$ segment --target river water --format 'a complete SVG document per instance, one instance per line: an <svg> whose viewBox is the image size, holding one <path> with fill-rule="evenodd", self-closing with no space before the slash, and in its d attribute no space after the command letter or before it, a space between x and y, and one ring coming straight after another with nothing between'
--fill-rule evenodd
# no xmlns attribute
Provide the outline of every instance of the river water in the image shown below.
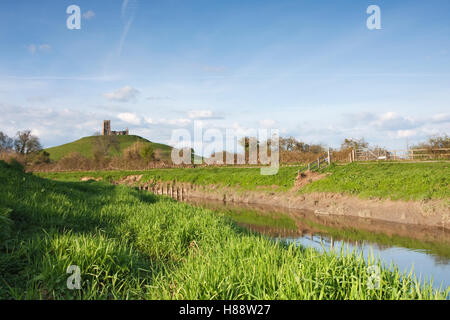
<svg viewBox="0 0 450 320"><path fill-rule="evenodd" d="M408 273L412 270L420 280L433 280L433 288L446 288L450 286L450 231L440 228L434 228L386 222L354 217L330 216L318 215L311 211L286 209L258 205L227 203L202 199L190 199L184 200L194 205L210 209L228 215L239 225L251 230L271 237L279 241L285 241L307 247L313 247L320 251L338 250L342 248L362 252L366 260L370 254L382 260L386 267L395 264L401 272L406 271Z"/></svg>

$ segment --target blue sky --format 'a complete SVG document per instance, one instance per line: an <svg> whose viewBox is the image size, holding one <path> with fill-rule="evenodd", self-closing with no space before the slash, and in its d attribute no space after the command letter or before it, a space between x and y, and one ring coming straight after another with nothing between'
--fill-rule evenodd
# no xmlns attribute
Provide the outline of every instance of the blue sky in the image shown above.
<svg viewBox="0 0 450 320"><path fill-rule="evenodd" d="M195 120L201 120L206 128L236 128L242 135L252 128L279 128L282 135L292 135L303 141L337 147L344 138L364 138L371 143L391 148L402 149L433 134L450 133L450 2L446 0L415 1L395 0L349 1L282 1L205 1L201 0L157 1L129 0L87 1L43 0L39 1L5 0L0 4L0 130L12 135L18 130L29 128L40 137L45 146L59 145L98 131L103 119L112 119L113 130L129 127L131 132L157 142L171 143L171 131L181 128L191 129ZM66 8L73 4L80 6L83 17L80 30L68 30L66 26ZM381 8L382 30L367 30L367 7L373 3Z"/></svg>

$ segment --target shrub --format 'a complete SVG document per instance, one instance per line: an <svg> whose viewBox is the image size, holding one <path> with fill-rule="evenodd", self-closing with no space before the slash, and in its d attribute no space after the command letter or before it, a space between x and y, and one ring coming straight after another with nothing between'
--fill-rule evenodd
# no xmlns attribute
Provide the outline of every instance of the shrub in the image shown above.
<svg viewBox="0 0 450 320"><path fill-rule="evenodd" d="M28 160L27 163L33 165L46 164L50 163L50 154L47 152L43 150L39 151L41 152L31 154L28 156Z"/></svg>
<svg viewBox="0 0 450 320"><path fill-rule="evenodd" d="M128 160L137 160L141 159L141 153L140 155L141 150L144 146L144 143L140 142L142 141L138 141L134 143L134 144L127 148L123 150L123 157Z"/></svg>
<svg viewBox="0 0 450 320"><path fill-rule="evenodd" d="M154 151L151 145L147 144L142 147L140 151L140 156L145 160L149 161L153 160L154 156Z"/></svg>
<svg viewBox="0 0 450 320"><path fill-rule="evenodd" d="M62 170L68 170L85 169L87 170L92 169L92 165L91 161L80 154L80 153L74 152L60 159L57 164L57 169Z"/></svg>

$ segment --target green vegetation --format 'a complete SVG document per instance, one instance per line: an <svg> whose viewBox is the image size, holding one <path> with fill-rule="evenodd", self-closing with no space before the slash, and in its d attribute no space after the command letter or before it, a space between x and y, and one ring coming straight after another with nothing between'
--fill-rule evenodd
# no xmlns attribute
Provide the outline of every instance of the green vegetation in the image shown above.
<svg viewBox="0 0 450 320"><path fill-rule="evenodd" d="M45 149L50 155L50 160L57 161L66 156L75 152L80 154L85 157L91 159L94 157L95 142L96 136L89 136L70 143L55 147ZM124 150L139 141L149 145L154 150L160 149L161 155L163 159L169 159L172 148L166 145L151 142L141 137L132 135L127 136L117 136L117 138L119 145L118 151L114 149L110 150L111 156L120 156Z"/></svg>
<svg viewBox="0 0 450 320"><path fill-rule="evenodd" d="M450 290L436 291L427 283L420 284L413 275L402 274L397 270L381 269L381 288L368 289L368 264L382 264L374 261L366 263L362 257L342 252L321 254L314 250L301 248L274 241L241 229L224 216L164 197L159 197L123 186L114 186L99 182L59 182L44 179L19 171L0 161L0 237L0 298L29 299L440 299L445 298ZM68 275L66 271L71 264L81 268L82 290L68 290L66 286Z"/></svg>
<svg viewBox="0 0 450 320"><path fill-rule="evenodd" d="M102 177L104 181L116 181L121 179L130 175L143 175L142 182L151 180L156 181L169 181L188 182L194 184L205 186L212 185L217 185L233 187L237 187L242 190L246 190L267 189L277 191L288 190L293 187L298 168L290 167L280 168L279 174L271 176L261 176L259 168L214 167L204 168L184 168L162 169L155 169L143 171L98 171L86 173L87 172L42 173L38 173L38 175L49 178L67 181L78 181L83 177L87 175L98 177Z"/></svg>
<svg viewBox="0 0 450 320"><path fill-rule="evenodd" d="M345 193L366 198L384 198L408 200L444 199L450 199L450 162L438 162L436 163L355 163L347 165L333 165L322 170L323 173L331 174L304 187L298 192L304 193L315 192L326 192ZM78 181L85 176L101 177L106 181L116 181L129 175L143 174L141 182L150 181L171 181L188 182L193 184L206 186L213 185L235 187L236 191L245 190L287 191L293 189L296 176L300 167L281 167L277 175L271 176L261 176L259 168L215 167L209 168L179 169L158 169L143 171L104 171L90 172L44 173L38 174L44 177L68 181Z"/></svg>
<svg viewBox="0 0 450 320"><path fill-rule="evenodd" d="M450 163L446 162L440 162L436 163L353 163L345 166L333 165L321 171L332 174L326 178L318 181L304 187L300 192L326 192L347 193L353 195L357 195L363 198L384 198L408 200L450 199Z"/></svg>

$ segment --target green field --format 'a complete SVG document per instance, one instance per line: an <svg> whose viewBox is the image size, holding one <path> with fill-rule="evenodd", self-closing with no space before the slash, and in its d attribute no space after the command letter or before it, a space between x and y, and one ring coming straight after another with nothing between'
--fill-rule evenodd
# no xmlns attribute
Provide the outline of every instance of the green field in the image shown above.
<svg viewBox="0 0 450 320"><path fill-rule="evenodd" d="M321 171L330 175L323 179L312 183L302 188L299 192L325 192L344 193L365 198L384 198L408 200L450 199L450 162L438 162L436 163L374 163L370 164L356 163L345 165L333 165ZM41 173L42 176L54 179L70 181L78 181L83 177L88 176L101 177L106 181L118 180L129 175L143 175L142 182L153 180L188 182L193 184L206 186L213 185L232 187L238 191L245 190L287 191L292 189L299 167L281 167L277 175L271 176L261 176L259 168L246 168L227 167L223 168L168 169L159 169L143 171L109 171L54 173Z"/></svg>
<svg viewBox="0 0 450 320"><path fill-rule="evenodd" d="M79 181L82 177L89 176L101 177L106 181L116 181L130 175L143 175L142 181L149 181L151 180L187 182L194 184L205 186L212 185L218 185L231 187L235 187L242 190L253 190L260 189L265 187L269 189L275 186L274 190L288 190L293 187L298 168L293 167L285 168L281 168L277 175L269 176L261 176L259 168L214 167L213 167L207 168L184 168L162 169L156 169L141 171L90 171L92 172L37 173L37 174L48 178L69 181Z"/></svg>
<svg viewBox="0 0 450 320"><path fill-rule="evenodd" d="M59 146L54 147L45 149L50 155L50 159L54 161L58 161L65 156L75 152L80 154L87 158L93 158L93 148L95 144L95 140L98 136L91 136L89 137L85 137L73 142ZM128 135L126 136L118 136L116 137L119 143L119 150L110 150L111 156L116 156L121 155L123 150L129 147L138 141L148 144L152 145L154 150L161 149L162 159L169 159L172 148L166 145L151 142L141 137L132 135Z"/></svg>
<svg viewBox="0 0 450 320"><path fill-rule="evenodd" d="M363 198L388 198L394 200L400 199L407 200L450 199L450 162L439 162L437 163L355 163L343 166L332 166L323 170L323 172L332 173L327 178L317 181L305 187L301 192L330 192L345 193L359 196Z"/></svg>
<svg viewBox="0 0 450 320"><path fill-rule="evenodd" d="M13 169L0 161L0 278L0 299L305 299L444 299L448 293L433 290L429 284L420 284L411 276L381 268L381 281L379 289L368 288L368 264L359 256L342 252L321 254L314 250L301 248L274 241L239 228L230 219L206 209L197 208L165 197L156 196L123 186L114 186L101 182L63 182L47 180ZM66 269L73 264L81 268L82 290L68 290L66 284L68 276ZM368 262L380 266L381 262Z"/></svg>

